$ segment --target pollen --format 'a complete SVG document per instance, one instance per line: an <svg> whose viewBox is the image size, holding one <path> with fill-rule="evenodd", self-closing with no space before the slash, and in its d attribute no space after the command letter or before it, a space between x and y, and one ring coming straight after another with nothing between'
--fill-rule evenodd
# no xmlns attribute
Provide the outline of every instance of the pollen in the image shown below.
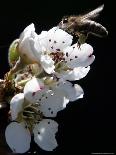
<svg viewBox="0 0 116 155"><path fill-rule="evenodd" d="M56 63L60 62L60 61L64 60L64 56L63 58L64 54L61 52L57 52L53 53L53 52L50 54L52 58L55 62Z"/></svg>

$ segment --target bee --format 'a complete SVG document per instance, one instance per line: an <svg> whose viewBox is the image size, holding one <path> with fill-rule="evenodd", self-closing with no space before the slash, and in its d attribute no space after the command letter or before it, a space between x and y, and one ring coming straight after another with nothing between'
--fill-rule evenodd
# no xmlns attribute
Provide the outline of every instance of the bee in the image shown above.
<svg viewBox="0 0 116 155"><path fill-rule="evenodd" d="M95 22L94 19L99 16L99 13L103 10L104 6L104 4L102 5L90 12L85 14L76 16L77 15L71 16L67 16L63 17L61 21L58 25L58 27L69 33L73 34L78 37L78 43L81 44L85 43L86 40L88 36L88 34L92 34L99 37L104 37L108 35L108 32L106 28L99 23Z"/></svg>

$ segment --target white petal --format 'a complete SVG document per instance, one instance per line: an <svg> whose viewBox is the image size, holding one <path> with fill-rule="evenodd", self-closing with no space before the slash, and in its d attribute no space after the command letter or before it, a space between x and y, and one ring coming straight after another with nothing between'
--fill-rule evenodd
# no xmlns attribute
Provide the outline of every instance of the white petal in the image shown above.
<svg viewBox="0 0 116 155"><path fill-rule="evenodd" d="M48 41L47 36L48 32L46 31L42 31L40 35L38 35L38 38L41 45L43 47L46 49L47 49L48 45Z"/></svg>
<svg viewBox="0 0 116 155"><path fill-rule="evenodd" d="M84 43L86 44L82 44L79 49L79 47L77 47L77 44L74 45L70 47L67 47L64 51L65 57L64 55L65 61L66 61L68 66L72 68L79 67L86 67L90 65L94 60L96 58L91 54L93 53L93 49L91 45Z"/></svg>
<svg viewBox="0 0 116 155"><path fill-rule="evenodd" d="M39 98L41 98L41 95L42 89L43 91L45 87L43 82L41 80L34 77L33 79L32 79L28 82L26 84L24 88L24 95L27 100L33 103L37 102L36 101L35 95L36 96L37 95L39 100ZM40 93L40 96L39 95Z"/></svg>
<svg viewBox="0 0 116 155"><path fill-rule="evenodd" d="M33 131L34 133L34 139L35 141L40 147L41 148L44 150L49 151L53 151L57 146L58 145L56 139L55 140L55 135L58 129L58 124L54 121L49 119L45 119L43 120L38 124L36 124Z"/></svg>
<svg viewBox="0 0 116 155"><path fill-rule="evenodd" d="M52 91L53 90L46 92L46 93L39 103L40 105L40 110L43 114L44 116L49 117L55 117L57 114L57 112L63 110L66 106L68 102L69 104L69 99L67 99L64 92L60 90L60 91L55 89Z"/></svg>
<svg viewBox="0 0 116 155"><path fill-rule="evenodd" d="M52 49L50 44L51 40L49 37L49 35L52 36L54 36L54 34L57 29L57 27L54 27L48 31L42 31L40 35L39 36L39 41L42 47L43 47L47 50L45 51L51 51Z"/></svg>
<svg viewBox="0 0 116 155"><path fill-rule="evenodd" d="M31 63L36 62L38 61L37 57L35 55L33 50L35 50L33 46L34 46L33 40L35 42L34 40L36 39L38 35L35 33L35 29L34 24L32 24L27 27L25 29L22 33L20 37L19 44L18 48L19 54L23 60L27 62L27 61Z"/></svg>
<svg viewBox="0 0 116 155"><path fill-rule="evenodd" d="M83 98L83 93L84 95L83 89L77 84L73 85L73 84L67 81L59 81L59 83L58 83L56 88L60 90L58 91L62 91L65 92L65 93L67 97L70 101L74 101L80 98Z"/></svg>
<svg viewBox="0 0 116 155"><path fill-rule="evenodd" d="M46 39L45 37L43 42L42 38L40 41L44 47L47 47L45 48L49 51L55 52L58 51L62 51L65 47L70 46L72 42L72 38L74 38L66 32L62 30L57 27L53 27L53 28L49 30L46 36ZM46 42L46 46L45 44Z"/></svg>
<svg viewBox="0 0 116 155"><path fill-rule="evenodd" d="M86 67L80 67L74 68L74 69L70 71L66 71L59 74L60 73L56 73L56 75L58 78L62 78L66 80L72 81L79 80L85 77L88 73L90 69L90 66Z"/></svg>
<svg viewBox="0 0 116 155"><path fill-rule="evenodd" d="M61 51L66 47L71 45L72 41L72 39L73 37L66 32L60 29L56 29L56 32L55 30L54 35L49 35L51 34L48 35L51 40L50 45L51 46L53 46L53 50L57 51L57 49L61 49L59 50Z"/></svg>
<svg viewBox="0 0 116 155"><path fill-rule="evenodd" d="M23 32L21 33L20 37L20 41L22 41L23 40L25 36L30 36L31 32L34 32L35 31L35 27L33 23L31 24L25 28Z"/></svg>
<svg viewBox="0 0 116 155"><path fill-rule="evenodd" d="M38 37L36 40L32 40L31 44L30 42L32 50L34 55L36 59L35 58L35 62L39 63L46 73L50 74L54 72L55 66L54 67L54 62L51 57L47 54L43 46L42 48L40 44Z"/></svg>
<svg viewBox="0 0 116 155"><path fill-rule="evenodd" d="M39 41L38 36L36 37L33 39L34 38L29 38L30 44L30 48L33 53L34 56L36 61L40 61L40 57L42 53L42 48Z"/></svg>
<svg viewBox="0 0 116 155"><path fill-rule="evenodd" d="M18 48L19 52L19 56L20 55L22 59L27 61L28 59L28 62L36 62L37 60L33 53L32 48L31 50L32 46L31 48L31 43L30 38L24 38L26 39L22 41L19 45L19 50Z"/></svg>
<svg viewBox="0 0 116 155"><path fill-rule="evenodd" d="M42 56L41 57L41 64L45 71L49 74L53 73L55 68L54 64L54 60L53 62L52 57L51 59L49 55L44 55Z"/></svg>
<svg viewBox="0 0 116 155"><path fill-rule="evenodd" d="M46 72L49 74L50 74L54 72L55 65L54 67L54 62L50 56L46 53L46 51L45 47L41 46L40 44L39 37L37 38L33 41L33 45L30 47L34 47L32 51L33 51L33 53L37 59L37 60L41 65L45 71Z"/></svg>
<svg viewBox="0 0 116 155"><path fill-rule="evenodd" d="M47 31L43 31L39 34L41 35L38 35L38 36L40 40L47 37L47 33L49 33Z"/></svg>
<svg viewBox="0 0 116 155"><path fill-rule="evenodd" d="M20 113L23 109L21 108L23 108L24 98L24 94L22 93L20 93L16 95L11 99L10 106L12 120L15 120L17 118L19 111Z"/></svg>
<svg viewBox="0 0 116 155"><path fill-rule="evenodd" d="M31 137L30 132L26 129L25 129L23 125L16 122L11 122L7 127L5 133L5 135L6 141L9 146L13 152L18 153L24 153L28 151L30 147Z"/></svg>

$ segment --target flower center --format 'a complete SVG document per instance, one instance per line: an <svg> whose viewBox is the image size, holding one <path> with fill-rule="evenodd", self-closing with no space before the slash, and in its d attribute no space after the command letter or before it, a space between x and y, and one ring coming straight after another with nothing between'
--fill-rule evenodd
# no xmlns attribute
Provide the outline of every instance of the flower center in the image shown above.
<svg viewBox="0 0 116 155"><path fill-rule="evenodd" d="M56 64L57 63L61 61L64 60L64 56L63 58L64 54L63 52L53 52L51 53L50 54L50 55Z"/></svg>
<svg viewBox="0 0 116 155"><path fill-rule="evenodd" d="M42 120L43 116L42 112L39 110L39 104L33 103L35 104L30 104L25 106L23 109L23 111L21 111L18 115L17 121L20 122L25 122L26 125L29 130L32 131L35 124L40 122Z"/></svg>

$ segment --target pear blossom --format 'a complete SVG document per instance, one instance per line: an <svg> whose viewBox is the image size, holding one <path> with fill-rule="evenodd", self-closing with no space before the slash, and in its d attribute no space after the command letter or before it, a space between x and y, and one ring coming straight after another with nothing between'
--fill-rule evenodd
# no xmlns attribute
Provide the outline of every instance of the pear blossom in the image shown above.
<svg viewBox="0 0 116 155"><path fill-rule="evenodd" d="M93 50L92 46L86 43L82 44L79 49L78 43L72 45L73 37L73 36L62 30L57 27L54 27L48 31L42 31L40 35L38 35L35 31L35 29L34 24L30 24L29 26L25 28L20 37L19 46L18 45L19 53L20 57L25 61L29 63L39 63L46 73L50 74L54 74L58 76L63 76L64 74L68 75L66 77L67 80L70 80L70 74L73 75L72 81L75 80L80 79L86 76L90 68L89 65L93 62L95 58L93 54ZM79 77L77 75L78 73ZM69 79L68 78L69 75Z"/></svg>
<svg viewBox="0 0 116 155"><path fill-rule="evenodd" d="M38 42L39 42L42 47L44 47L45 51L46 51L45 54L48 53L52 58L54 60L55 70L54 74L61 78L61 77L66 79L67 80L72 80L70 81L78 80L86 76L90 69L90 67L89 65L94 61L95 57L93 54L93 50L92 46L86 43L82 44L79 48L78 43L71 45L73 40L73 37L69 34L66 32L62 30L57 27L55 27L47 31L42 31L42 32L39 36ZM64 74L66 75L64 78Z"/></svg>
<svg viewBox="0 0 116 155"><path fill-rule="evenodd" d="M57 113L65 108L69 101L74 101L78 99L83 97L83 92L82 88L78 85L77 84L73 85L70 82L62 80L56 81L47 85L46 86L44 82L42 79L38 79L34 77L30 80L30 81L26 83L23 93L16 94L11 100L10 105L11 117L12 121L7 127L5 132L6 140L7 143L13 152L18 153L24 153L29 150L30 146L31 138L31 134L34 134L34 142L38 144L40 148L47 151L51 151L56 148L58 144L57 143L55 136L57 131L58 131L58 123L53 120L46 118L48 117L52 117L50 118L56 117ZM27 113L29 118L28 119L33 115L30 114L34 114L30 121L33 121L33 125L32 132L30 129L28 125L28 123L24 116L25 113ZM31 113L29 113L29 108L31 108L30 104L32 104L33 105ZM38 117L36 117L36 112L41 115ZM33 107L36 107L34 113L32 113L33 109ZM22 117L21 120L17 118ZM23 145L24 141L26 143ZM12 141L12 137L14 137L13 139ZM17 133L18 130L18 135Z"/></svg>
<svg viewBox="0 0 116 155"><path fill-rule="evenodd" d="M79 48L78 43L72 44L73 40L73 36L62 30L58 27L54 27L48 31L42 31L39 35L35 32L35 28L33 23L24 29L19 38L18 43L17 49L21 62L22 62L28 65L34 65L36 66L32 69L33 73L29 71L24 69L16 75L15 84L19 86L18 84L22 82L22 79L25 79L26 84L21 87L21 92L17 94L11 99L10 104L10 108L11 118L12 122L7 126L5 133L6 141L9 146L13 152L18 153L23 153L27 152L30 148L31 136L34 135L34 140L41 149L48 151L52 151L58 146L57 141L55 137L58 130L58 123L50 118L56 117L58 112L66 108L67 104L71 102L75 101L83 97L84 93L82 88L77 84L73 84L69 81L79 80L87 75L90 69L90 65L94 62L95 57L93 54L93 50L92 46L86 43L82 44Z"/></svg>

